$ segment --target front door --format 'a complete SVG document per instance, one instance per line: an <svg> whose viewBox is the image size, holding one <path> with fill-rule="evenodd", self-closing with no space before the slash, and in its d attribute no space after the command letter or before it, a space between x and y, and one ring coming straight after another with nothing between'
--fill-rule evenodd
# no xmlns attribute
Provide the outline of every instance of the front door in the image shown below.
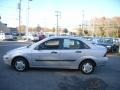
<svg viewBox="0 0 120 90"><path fill-rule="evenodd" d="M60 65L61 61L60 55L61 51L60 48L61 50L61 40L59 39L53 39L46 41L43 43L39 45L39 49L34 51L36 52L35 55L35 59L34 59L37 66L44 67L58 67L62 65Z"/></svg>

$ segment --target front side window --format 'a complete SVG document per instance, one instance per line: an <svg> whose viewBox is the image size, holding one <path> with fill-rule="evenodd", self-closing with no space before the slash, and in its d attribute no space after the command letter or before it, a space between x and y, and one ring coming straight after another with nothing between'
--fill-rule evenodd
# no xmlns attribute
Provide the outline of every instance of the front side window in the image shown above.
<svg viewBox="0 0 120 90"><path fill-rule="evenodd" d="M59 49L60 47L60 40L58 39L52 39L50 40L49 40L39 45L39 49L45 49L43 50L52 49Z"/></svg>

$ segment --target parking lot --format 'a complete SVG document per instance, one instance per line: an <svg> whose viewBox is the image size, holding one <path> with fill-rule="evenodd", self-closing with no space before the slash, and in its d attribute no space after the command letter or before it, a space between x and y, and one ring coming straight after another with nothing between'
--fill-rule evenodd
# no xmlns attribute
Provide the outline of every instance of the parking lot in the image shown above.
<svg viewBox="0 0 120 90"><path fill-rule="evenodd" d="M97 68L93 74L87 75L82 74L80 71L76 70L70 70L52 69L44 69L36 68L38 69L32 68L26 72L18 72L13 69L7 65L3 63L3 61L2 56L8 51L15 48L26 45L31 44L28 42L20 42L12 41L14 42L9 42L5 41L7 42L0 42L0 72L1 70L0 77L0 90L120 90L120 81L119 83L120 77L120 55L116 54L110 54L108 55L109 59L108 64L107 62L106 66L101 67L97 67Z"/></svg>

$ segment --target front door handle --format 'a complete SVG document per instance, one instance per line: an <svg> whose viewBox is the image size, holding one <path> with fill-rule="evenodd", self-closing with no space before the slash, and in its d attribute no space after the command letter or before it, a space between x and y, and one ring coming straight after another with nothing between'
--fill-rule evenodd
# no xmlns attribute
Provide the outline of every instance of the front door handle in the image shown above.
<svg viewBox="0 0 120 90"><path fill-rule="evenodd" d="M82 53L82 51L76 51L76 53Z"/></svg>
<svg viewBox="0 0 120 90"><path fill-rule="evenodd" d="M51 54L57 54L59 52L52 51Z"/></svg>

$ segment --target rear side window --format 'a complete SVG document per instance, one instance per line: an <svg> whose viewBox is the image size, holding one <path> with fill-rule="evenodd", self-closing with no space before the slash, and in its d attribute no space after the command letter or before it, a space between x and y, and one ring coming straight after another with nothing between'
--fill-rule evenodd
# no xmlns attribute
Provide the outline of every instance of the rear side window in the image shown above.
<svg viewBox="0 0 120 90"><path fill-rule="evenodd" d="M72 39L64 39L63 44L63 48L66 49L88 49L90 47L81 41Z"/></svg>

